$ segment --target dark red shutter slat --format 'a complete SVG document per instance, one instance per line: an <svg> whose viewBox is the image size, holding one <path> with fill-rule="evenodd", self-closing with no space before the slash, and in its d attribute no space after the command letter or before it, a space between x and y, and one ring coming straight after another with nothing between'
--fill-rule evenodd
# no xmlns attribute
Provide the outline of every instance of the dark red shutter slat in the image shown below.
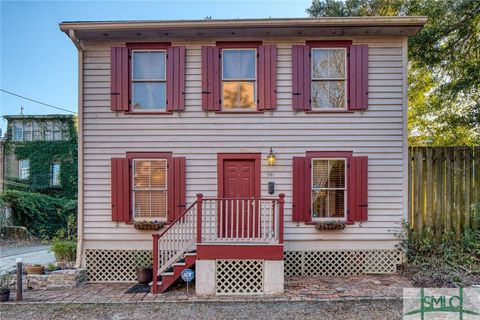
<svg viewBox="0 0 480 320"><path fill-rule="evenodd" d="M348 162L349 162L348 169L348 215L347 220L351 222L358 221L364 221L368 219L368 157L364 156L358 157L349 157Z"/></svg>
<svg viewBox="0 0 480 320"><path fill-rule="evenodd" d="M111 158L111 194L112 216L112 221L123 222L130 221L130 187L129 162L127 158Z"/></svg>
<svg viewBox="0 0 480 320"><path fill-rule="evenodd" d="M308 222L311 220L310 213L310 169L308 161L305 157L293 157L293 174L292 193L293 191L292 200L292 220L296 222L305 221L303 222Z"/></svg>
<svg viewBox="0 0 480 320"><path fill-rule="evenodd" d="M348 80L349 82L349 110L364 110L368 108L368 45L363 44L361 45L353 45L350 47L349 70Z"/></svg>
<svg viewBox="0 0 480 320"><path fill-rule="evenodd" d="M292 102L294 110L310 110L311 98L310 55L310 50L308 45L292 45Z"/></svg>
<svg viewBox="0 0 480 320"><path fill-rule="evenodd" d="M258 110L275 110L276 106L276 67L277 63L276 45L263 45L259 47L258 70Z"/></svg>
<svg viewBox="0 0 480 320"><path fill-rule="evenodd" d="M220 111L221 100L220 87L220 62L219 49L216 47L210 47L204 46L202 50L202 109L205 111Z"/></svg>
<svg viewBox="0 0 480 320"><path fill-rule="evenodd" d="M185 107L184 91L185 91L185 46L176 46L174 47L169 47L167 51L167 111L184 111Z"/></svg>
<svg viewBox="0 0 480 320"><path fill-rule="evenodd" d="M186 208L186 161L185 157L173 157L172 160L172 169L168 172L172 174L169 177L169 191L168 189L169 198L172 201L171 206L169 204L170 212L169 210L168 220L172 221L179 217L183 212Z"/></svg>
<svg viewBox="0 0 480 320"><path fill-rule="evenodd" d="M111 111L129 111L128 82L128 71L129 67L128 54L128 48L124 47L111 47L110 53L111 67Z"/></svg>

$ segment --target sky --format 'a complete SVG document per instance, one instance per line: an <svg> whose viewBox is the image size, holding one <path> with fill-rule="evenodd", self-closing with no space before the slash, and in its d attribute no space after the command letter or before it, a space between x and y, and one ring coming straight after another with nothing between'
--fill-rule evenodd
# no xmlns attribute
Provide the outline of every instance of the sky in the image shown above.
<svg viewBox="0 0 480 320"><path fill-rule="evenodd" d="M77 111L77 50L69 38L59 30L58 24L63 21L128 20L154 20L201 19L210 16L214 19L239 18L268 18L307 17L305 9L310 6L311 0L269 1L234 0L214 1L159 1L10 1L0 0L0 88L36 100L68 110ZM56 114L65 112L57 110L7 94L0 91L0 115L19 115L22 105L24 114ZM1 117L0 126L4 134L6 127L6 121Z"/></svg>

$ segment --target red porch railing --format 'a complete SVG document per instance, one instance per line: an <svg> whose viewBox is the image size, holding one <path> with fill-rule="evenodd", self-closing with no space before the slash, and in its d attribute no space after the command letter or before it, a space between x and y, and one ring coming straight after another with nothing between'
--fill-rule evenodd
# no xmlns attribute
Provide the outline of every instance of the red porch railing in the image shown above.
<svg viewBox="0 0 480 320"><path fill-rule="evenodd" d="M203 194L197 194L197 200L160 234L153 234L153 278L152 289L153 293L157 293L157 277L197 244L252 244L262 245L283 244L284 204L284 194L280 194L278 198L246 198L242 199L224 198L203 198Z"/></svg>

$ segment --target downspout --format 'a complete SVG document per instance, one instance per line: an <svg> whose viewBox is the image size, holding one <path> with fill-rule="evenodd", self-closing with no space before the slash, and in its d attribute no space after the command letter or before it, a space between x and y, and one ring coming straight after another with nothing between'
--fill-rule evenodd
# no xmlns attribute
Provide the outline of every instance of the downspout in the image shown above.
<svg viewBox="0 0 480 320"><path fill-rule="evenodd" d="M82 267L84 262L83 255L84 231L84 216L83 212L84 206L83 171L83 55L84 49L80 41L76 38L74 30L70 29L67 34L78 50L78 116L77 120L78 132L78 193L77 199L78 199L77 211L77 242L76 267L77 269Z"/></svg>

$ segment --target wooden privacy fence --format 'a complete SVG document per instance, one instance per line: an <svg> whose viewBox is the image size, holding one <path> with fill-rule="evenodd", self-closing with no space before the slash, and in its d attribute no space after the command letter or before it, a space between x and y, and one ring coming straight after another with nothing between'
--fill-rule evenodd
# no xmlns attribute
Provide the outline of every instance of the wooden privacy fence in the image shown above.
<svg viewBox="0 0 480 320"><path fill-rule="evenodd" d="M465 229L478 229L480 219L478 210L474 210L475 204L480 204L480 147L410 147L409 152L409 222L415 234L419 235L428 228L438 239L446 232L453 230L458 238Z"/></svg>

